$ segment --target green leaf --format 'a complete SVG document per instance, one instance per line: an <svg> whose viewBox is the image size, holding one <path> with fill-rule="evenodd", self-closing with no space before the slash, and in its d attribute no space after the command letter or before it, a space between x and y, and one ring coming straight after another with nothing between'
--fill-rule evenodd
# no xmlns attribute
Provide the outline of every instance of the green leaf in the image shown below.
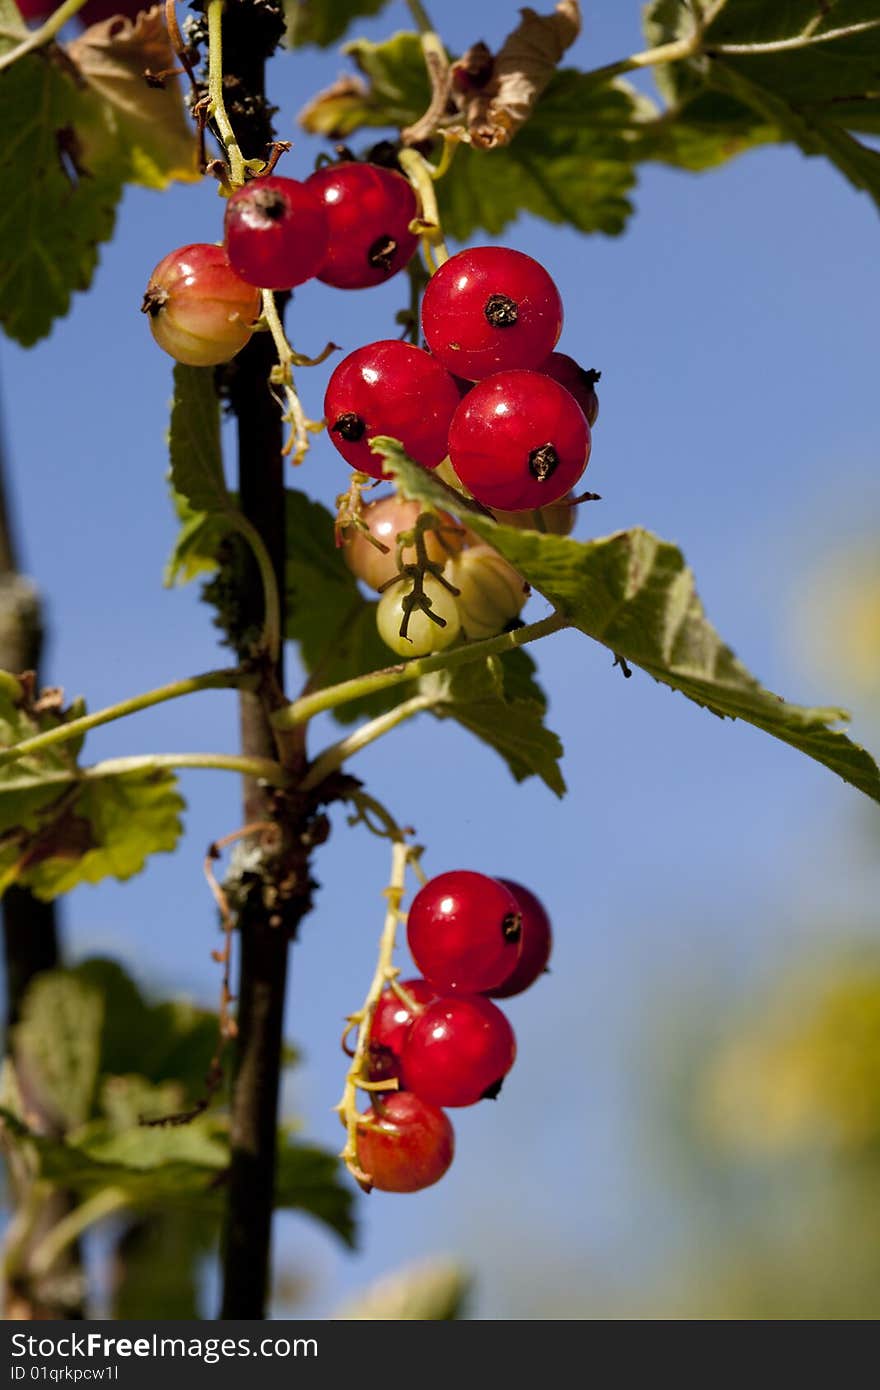
<svg viewBox="0 0 880 1390"><path fill-rule="evenodd" d="M561 797L566 789L559 765L563 750L559 737L544 726L546 703L540 688L529 678L530 695L514 694L512 688L522 690L523 678L522 667L514 662L508 686L507 659L489 658L423 677L419 688L432 698L431 712L440 718L453 718L504 757L517 783L533 775L539 775L549 788Z"/></svg>
<svg viewBox="0 0 880 1390"><path fill-rule="evenodd" d="M217 569L219 544L234 525L226 513L208 513L193 509L184 497L171 488L173 505L181 525L163 574L163 581L166 587L185 584L204 574L211 573Z"/></svg>
<svg viewBox="0 0 880 1390"><path fill-rule="evenodd" d="M130 1222L115 1243L111 1317L115 1320L167 1321L172 1319L194 1321L199 1318L200 1293L202 1282L202 1262L211 1251L216 1235L216 1222L201 1215L177 1208L172 1212L151 1212Z"/></svg>
<svg viewBox="0 0 880 1390"><path fill-rule="evenodd" d="M83 738L78 738L0 766L0 844L5 833L17 827L32 830L38 828L40 809L55 801L76 774L76 760ZM42 732L46 732L81 715L85 708L78 700L67 711L61 708L60 700L42 700L36 709L35 693L29 684L24 689L16 683L0 686L0 748L9 747Z"/></svg>
<svg viewBox="0 0 880 1390"><path fill-rule="evenodd" d="M88 102L97 100L79 89L57 65L35 54L18 60L0 76L0 125L7 133L0 151L0 180L6 192L0 207L0 321L7 333L25 347L48 334L54 319L69 312L71 292L88 288L97 260L97 246L111 236L124 175L117 168L105 167L79 172L75 166L76 127L87 117L100 118Z"/></svg>
<svg viewBox="0 0 880 1390"><path fill-rule="evenodd" d="M852 132L880 133L880 114L876 99L876 80L880 57L880 21L875 0L847 0L822 6L811 0L786 0L785 4L767 5L761 0L726 0L705 32L701 57L655 68L656 81L671 108L656 121L646 123L640 133L643 155L694 168L706 168L752 145L769 141L792 141L807 155L824 154L855 184L880 202L880 154L857 140ZM685 7L670 0L658 0L646 9L645 30L651 45L680 40L692 31L692 18Z"/></svg>
<svg viewBox="0 0 880 1390"><path fill-rule="evenodd" d="M376 15L384 8L389 0L334 0L331 5L324 0L283 0L287 19L289 43L295 47L311 44L324 47L334 44L358 17Z"/></svg>
<svg viewBox="0 0 880 1390"><path fill-rule="evenodd" d="M287 562L287 636L298 643L303 664L318 686L329 686L389 663L390 653L378 635L375 616L377 604L364 598L335 541L333 516L325 507L298 491L287 490L287 523L289 542ZM352 702L334 713L339 722L348 723L362 717L372 717L391 708L407 695L396 688Z"/></svg>
<svg viewBox="0 0 880 1390"><path fill-rule="evenodd" d="M600 83L571 69L562 69L552 78L528 121L507 146L485 151L465 145L459 147L451 173L436 186L445 231L463 241L480 227L495 235L525 210L554 223L569 223L584 232L620 233L632 208L626 196L634 182L633 163L636 148L631 129L642 108L634 92L624 82ZM346 47L366 81L345 78L314 100L299 118L308 130L342 138L362 127L402 127L413 123L425 110L430 99L418 35L400 32L381 44L359 40Z"/></svg>
<svg viewBox="0 0 880 1390"><path fill-rule="evenodd" d="M679 549L638 527L587 543L499 525L462 499L456 510L467 513L467 525L499 550L536 589L543 593L569 622L625 659L717 715L743 719L820 762L875 800L880 800L880 771L871 755L831 726L849 717L838 708L806 708L790 704L763 688L724 644L705 616L692 576ZM407 458L392 441L381 440L387 470L396 476L403 494L427 505L450 505L448 491L425 470Z"/></svg>
<svg viewBox="0 0 880 1390"><path fill-rule="evenodd" d="M343 1306L333 1316L335 1320L454 1320L462 1318L471 1284L470 1278L460 1265L449 1259L431 1258L383 1277Z"/></svg>
<svg viewBox="0 0 880 1390"><path fill-rule="evenodd" d="M95 1094L101 1059L101 1035L104 1018L104 1003L101 991L92 984L70 972L52 971L35 976L22 1001L21 1017L12 1034L14 1056L19 1075L25 1078L30 1102L57 1128L67 1130L83 1124L90 1114Z"/></svg>
<svg viewBox="0 0 880 1390"><path fill-rule="evenodd" d="M341 1180L342 1168L338 1158L315 1146L287 1141L279 1148L275 1206L280 1208L302 1210L312 1215L335 1232L351 1248L355 1243L354 1197L351 1188Z"/></svg>
<svg viewBox="0 0 880 1390"><path fill-rule="evenodd" d="M199 368L176 364L174 370L174 394L171 417L170 434L171 486L189 510L189 520L193 513L220 513L233 511L233 504L224 479L220 429L220 406L214 386L214 372L212 368Z"/></svg>

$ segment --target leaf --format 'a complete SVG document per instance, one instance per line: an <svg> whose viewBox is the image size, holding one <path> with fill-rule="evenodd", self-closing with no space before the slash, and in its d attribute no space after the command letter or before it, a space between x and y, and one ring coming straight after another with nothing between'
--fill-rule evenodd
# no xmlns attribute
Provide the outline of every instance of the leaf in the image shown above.
<svg viewBox="0 0 880 1390"><path fill-rule="evenodd" d="M150 853L173 850L181 833L180 814L184 808L174 775L164 770L137 770L110 773L70 775L65 790L27 817L28 823L0 834L0 895L13 883L30 888L36 897L47 901L83 882L96 883L109 876L124 880L141 871ZM6 782L3 789L10 792L13 784Z"/></svg>
<svg viewBox="0 0 880 1390"><path fill-rule="evenodd" d="M68 313L72 291L87 289L97 262L97 246L111 236L124 173L117 167L86 168L79 162L77 126L102 119L96 97L80 90L57 65L36 54L19 60L0 75L0 124L7 133L0 152L0 180L6 192L0 208L0 320L7 334L26 347L48 334L54 319Z"/></svg>
<svg viewBox="0 0 880 1390"><path fill-rule="evenodd" d="M546 700L534 682L529 681L534 695L513 694L507 684L506 661L491 657L427 676L420 681L420 689L433 700L431 712L440 718L452 718L498 752L506 761L516 781L520 782L533 775L539 775L549 788L561 797L566 789L559 765L563 750L558 736L544 727ZM522 667L514 669L513 682L522 684Z"/></svg>
<svg viewBox="0 0 880 1390"><path fill-rule="evenodd" d="M212 513L232 512L234 506L225 484L220 433L220 408L214 385L214 369L176 364L174 368L174 392L170 430L171 486L191 512Z"/></svg>
<svg viewBox="0 0 880 1390"><path fill-rule="evenodd" d="M350 1247L355 1246L354 1200L350 1188L341 1181L341 1165L337 1157L315 1146L291 1142L283 1142L279 1150L275 1201L278 1208L302 1210L311 1214L331 1229Z"/></svg>
<svg viewBox="0 0 880 1390"><path fill-rule="evenodd" d="M528 120L538 99L549 83L563 54L577 38L581 28L581 18L577 0L559 0L552 14L540 15L528 7L520 11L520 22L508 36L492 62L490 79L481 89L474 92L466 108L467 129L473 143L485 149L508 144L513 136Z"/></svg>
<svg viewBox="0 0 880 1390"><path fill-rule="evenodd" d="M126 180L162 190L173 180L190 182L199 180L197 136L186 111L178 81L171 77L162 88L146 84L144 71L158 73L175 69L176 59L169 42L161 5L140 13L134 21L120 16L95 24L67 46L67 52L91 91L101 98L100 117L81 126L78 131L82 145L82 157L88 168L127 161Z"/></svg>
<svg viewBox="0 0 880 1390"><path fill-rule="evenodd" d="M163 573L163 581L166 587L185 584L202 575L213 572L218 566L218 547L234 524L226 513L207 513L193 509L185 499L171 488L172 500L181 525Z"/></svg>
<svg viewBox="0 0 880 1390"><path fill-rule="evenodd" d="M814 0L787 0L787 4L766 5L760 0L728 0L714 16L703 37L701 56L655 69L658 85L671 107L655 122L648 122L640 134L645 155L702 169L756 143L791 140L809 155L824 154L854 183L880 203L880 153L856 140L853 131L880 132L876 77L880 63L880 21L875 0L850 0L818 6ZM668 0L658 0L646 10L646 33L651 44L671 42L690 34L693 22L685 7Z"/></svg>
<svg viewBox="0 0 880 1390"><path fill-rule="evenodd" d="M390 653L378 635L375 616L377 604L364 598L335 541L333 515L322 505L296 490L287 490L287 532L289 539L287 563L287 636L299 644L302 662L321 688L389 664ZM342 724L383 712L407 697L398 687L353 702L333 712Z"/></svg>
<svg viewBox="0 0 880 1390"><path fill-rule="evenodd" d="M83 741L80 737L0 766L0 843L5 832L17 827L35 829L39 824L39 809L54 801L76 773L76 757ZM75 702L68 710L61 710L61 697L37 700L31 683L14 683L10 686L0 686L0 748L10 747L40 732L46 732L81 715L84 710L83 702Z"/></svg>
<svg viewBox="0 0 880 1390"><path fill-rule="evenodd" d="M434 1257L404 1268L378 1280L365 1291L342 1306L333 1316L334 1320L455 1320L462 1317L471 1284L471 1279L459 1264L451 1260Z"/></svg>
<svg viewBox="0 0 880 1390"><path fill-rule="evenodd" d="M719 716L744 719L820 762L875 800L880 800L880 771L871 755L830 726L849 717L838 708L805 708L790 704L761 687L720 638L706 617L680 550L639 527L586 543L498 525L462 500L456 510L467 513L467 525L495 547L569 622L625 659ZM450 505L447 490L389 440L381 440L387 471L395 475L404 495L429 505Z"/></svg>
<svg viewBox="0 0 880 1390"><path fill-rule="evenodd" d="M625 82L600 83L571 69L555 73L526 123L507 147L481 151L463 144L457 151L452 172L436 186L446 232L463 241L480 227L495 235L525 210L552 222L567 222L584 232L620 233L632 208L626 196L634 182L633 163L638 153L634 126L643 116L643 106ZM418 35L400 32L381 44L359 40L346 47L365 79L346 77L317 97L299 117L306 130L343 139L360 127L408 127L426 110L429 95Z"/></svg>
<svg viewBox="0 0 880 1390"><path fill-rule="evenodd" d="M334 0L331 5L324 0L283 0L287 19L289 43L294 46L314 45L324 47L334 44L357 17L377 15L385 6L389 0Z"/></svg>
<svg viewBox="0 0 880 1390"><path fill-rule="evenodd" d="M137 1126L113 1134L107 1127L91 1126L79 1137L56 1139L34 1133L10 1108L0 1109L0 1138L5 1146L27 1156L32 1174L85 1198L110 1187L116 1189L134 1209L183 1207L187 1212L219 1216L224 1204L223 1176L231 1160L225 1122L207 1114L186 1125L154 1127ZM295 1143L280 1135L276 1206L308 1212L352 1246L354 1238L353 1195L342 1183L340 1161L316 1147Z"/></svg>
<svg viewBox="0 0 880 1390"><path fill-rule="evenodd" d="M67 1130L83 1124L91 1112L99 1074L104 1007L101 991L85 980L65 971L49 971L35 977L23 998L20 1022L12 1030L13 1049L19 1080L25 1087L29 1102L58 1129Z"/></svg>
<svg viewBox="0 0 880 1390"><path fill-rule="evenodd" d="M194 1321L199 1319L203 1261L211 1252L216 1233L216 1223L198 1214L178 1209L171 1212L150 1212L131 1221L114 1245L114 1274L110 1315L115 1320L163 1321L172 1319Z"/></svg>

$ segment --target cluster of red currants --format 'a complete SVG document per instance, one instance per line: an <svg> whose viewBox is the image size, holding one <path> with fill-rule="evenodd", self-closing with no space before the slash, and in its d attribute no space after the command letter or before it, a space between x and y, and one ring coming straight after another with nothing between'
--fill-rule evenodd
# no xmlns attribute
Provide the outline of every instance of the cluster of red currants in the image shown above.
<svg viewBox="0 0 880 1390"><path fill-rule="evenodd" d="M289 290L313 278L340 289L359 289L377 285L403 269L415 253L419 237L409 228L418 215L418 202L410 183L399 172L377 165L347 159L318 169L304 182L274 175L255 178L231 194L226 205L223 247L202 242L182 247L167 255L153 271L142 306L159 346L180 362L194 366L218 365L230 361L248 342L261 312L260 290Z"/></svg>
<svg viewBox="0 0 880 1390"><path fill-rule="evenodd" d="M390 986L380 998L371 1026L369 1060L371 1080L396 1080L399 1089L375 1093L371 1108L362 1116L357 1135L359 1164L375 1188L386 1191L412 1193L440 1180L452 1162L455 1136L442 1107L463 1107L496 1096L517 1055L514 1035L506 1016L490 999L511 997L526 990L546 968L552 942L549 918L540 901L524 886L471 871L452 871L430 880L416 895L408 915L407 934L411 954L423 977Z"/></svg>
<svg viewBox="0 0 880 1390"><path fill-rule="evenodd" d="M397 340L382 340L353 351L332 373L325 399L325 413L332 442L350 465L374 477L383 477L382 463L370 450L369 439L380 434L399 439L409 456L433 470L448 456L457 478L477 501L495 510L518 511L539 509L564 497L583 474L591 452L591 425L597 417L596 374L584 371L568 356L553 352L562 328L563 312L559 291L547 271L531 257L508 248L485 247L462 251L443 264L430 279L423 298L421 320L427 351Z"/></svg>

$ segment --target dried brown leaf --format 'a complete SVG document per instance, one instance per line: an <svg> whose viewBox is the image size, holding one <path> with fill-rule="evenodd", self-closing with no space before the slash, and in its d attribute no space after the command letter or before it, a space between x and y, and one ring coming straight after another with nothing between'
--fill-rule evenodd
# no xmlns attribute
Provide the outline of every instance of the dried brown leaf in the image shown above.
<svg viewBox="0 0 880 1390"><path fill-rule="evenodd" d="M552 15L540 15L528 7L521 10L521 22L505 41L495 60L491 81L466 104L466 116L468 133L473 144L486 149L508 144L516 132L527 120L536 102L550 81L561 58L580 33L581 19L578 0L559 0Z"/></svg>

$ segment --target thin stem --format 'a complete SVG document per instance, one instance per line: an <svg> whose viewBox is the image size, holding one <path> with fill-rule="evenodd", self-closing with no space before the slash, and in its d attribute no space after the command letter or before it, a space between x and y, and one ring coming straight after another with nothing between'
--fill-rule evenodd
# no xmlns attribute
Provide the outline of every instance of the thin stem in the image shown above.
<svg viewBox="0 0 880 1390"><path fill-rule="evenodd" d="M387 908L379 945L377 964L367 995L361 1008L349 1020L352 1025L357 1024L357 1033L353 1057L347 1073L342 1098L336 1108L346 1129L346 1142L340 1156L356 1180L369 1190L372 1177L360 1167L357 1144L357 1129L361 1118L357 1103L359 1089L371 1090L369 1075L369 1038L373 1016L383 990L400 972L392 963L401 911L407 865L414 852L401 838L393 841L390 884L385 891ZM387 1084L380 1089L395 1089Z"/></svg>
<svg viewBox="0 0 880 1390"><path fill-rule="evenodd" d="M820 33L806 32L787 39L749 44L728 44L712 45L706 50L710 55L733 56L761 56L778 52L800 49L847 38L880 27L880 17Z"/></svg>
<svg viewBox="0 0 880 1390"><path fill-rule="evenodd" d="M149 691L73 720L41 733L0 751L0 766L13 762L20 758L79 737L94 728L140 711L200 690L242 687L248 679L240 668L217 670L181 680Z"/></svg>
<svg viewBox="0 0 880 1390"><path fill-rule="evenodd" d="M228 161L230 185L235 189L245 183L246 165L225 107L223 88L222 22L225 0L209 0L207 12L209 49L209 68L208 83L209 109L218 131Z"/></svg>
<svg viewBox="0 0 880 1390"><path fill-rule="evenodd" d="M236 511L229 516L235 527L250 545L259 570L263 587L264 603L263 641L270 660L276 662L281 648L282 628L279 590L271 557L261 535L243 513Z"/></svg>
<svg viewBox="0 0 880 1390"><path fill-rule="evenodd" d="M172 753L125 756L104 760L82 770L82 776L88 781L142 770L147 771L170 769L197 769L233 771L276 787L290 786L291 778L287 771L271 759L237 754L209 753Z"/></svg>
<svg viewBox="0 0 880 1390"><path fill-rule="evenodd" d="M0 71L8 67L28 53L49 43L63 27L84 6L85 0L64 0L64 3L59 6L42 25L33 31L18 45L0 57Z"/></svg>
<svg viewBox="0 0 880 1390"><path fill-rule="evenodd" d="M38 1277L46 1275L64 1251L95 1223L129 1206L130 1198L123 1189L110 1187L101 1190L75 1207L53 1226L33 1252L30 1261L32 1272Z"/></svg>
<svg viewBox="0 0 880 1390"><path fill-rule="evenodd" d="M399 163L415 190L419 199L422 214L413 227L421 234L423 249L430 268L432 259L439 265L445 263L450 257L444 240L436 194L430 165L417 150L403 149L399 153Z"/></svg>
<svg viewBox="0 0 880 1390"><path fill-rule="evenodd" d="M291 435L282 452L292 454L292 463L301 463L309 447L307 421L294 386L292 368L295 355L287 339L274 296L271 291L263 290L263 316L271 334L278 356L278 362L270 378L272 384L281 386L286 404L283 419L291 428Z"/></svg>
<svg viewBox="0 0 880 1390"><path fill-rule="evenodd" d="M683 38L633 55L623 60L588 71L584 76L594 81L609 80L628 72L666 63L684 60L695 55L699 52L702 39L702 26L689 35Z"/></svg>
<svg viewBox="0 0 880 1390"><path fill-rule="evenodd" d="M320 712L431 673L513 650L563 629L569 624L562 614L554 613L545 619L482 641L474 642L434 655L412 659L406 663L366 674L299 698L274 714L273 723L277 729L289 729L307 721Z"/></svg>
<svg viewBox="0 0 880 1390"><path fill-rule="evenodd" d="M300 785L300 790L307 791L317 786L328 776L342 766L347 759L413 716L431 707L435 702L431 696L418 695L366 723L349 735L328 747L318 756L307 775Z"/></svg>
<svg viewBox="0 0 880 1390"><path fill-rule="evenodd" d="M434 27L426 10L419 0L406 0L407 6L418 29L421 34L426 34L434 32Z"/></svg>

